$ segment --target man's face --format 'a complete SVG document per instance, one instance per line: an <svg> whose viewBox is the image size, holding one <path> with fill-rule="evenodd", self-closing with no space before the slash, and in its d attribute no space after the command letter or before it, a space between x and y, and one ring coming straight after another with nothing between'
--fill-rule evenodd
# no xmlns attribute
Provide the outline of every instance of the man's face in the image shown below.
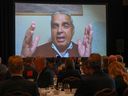
<svg viewBox="0 0 128 96"><path fill-rule="evenodd" d="M71 41L74 31L73 28L74 30L72 23L71 24L71 20L70 16L63 14L56 14L52 17L52 21L51 25L52 29L51 30L52 32L51 33L53 42L57 47L57 48L61 50L62 49L67 48L68 45Z"/></svg>

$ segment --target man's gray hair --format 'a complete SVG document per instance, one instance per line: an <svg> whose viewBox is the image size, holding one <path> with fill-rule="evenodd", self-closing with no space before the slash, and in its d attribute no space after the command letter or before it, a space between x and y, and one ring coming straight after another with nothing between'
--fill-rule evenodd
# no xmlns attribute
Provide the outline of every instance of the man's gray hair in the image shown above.
<svg viewBox="0 0 128 96"><path fill-rule="evenodd" d="M70 19L73 29L74 27L73 20L71 16L72 15L67 12L54 12L51 16L51 18L55 15L58 14L63 14L68 16L72 19ZM52 24L52 20L51 19L51 24Z"/></svg>

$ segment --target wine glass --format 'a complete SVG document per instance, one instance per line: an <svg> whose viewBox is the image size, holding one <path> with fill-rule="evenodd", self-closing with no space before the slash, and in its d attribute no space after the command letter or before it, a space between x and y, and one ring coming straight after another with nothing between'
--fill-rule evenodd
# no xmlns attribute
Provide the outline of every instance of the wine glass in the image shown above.
<svg viewBox="0 0 128 96"><path fill-rule="evenodd" d="M63 85L63 84L59 82L58 85L58 90L60 90L61 92Z"/></svg>
<svg viewBox="0 0 128 96"><path fill-rule="evenodd" d="M70 86L67 82L65 85L64 83L64 90L66 94L69 94L70 92Z"/></svg>

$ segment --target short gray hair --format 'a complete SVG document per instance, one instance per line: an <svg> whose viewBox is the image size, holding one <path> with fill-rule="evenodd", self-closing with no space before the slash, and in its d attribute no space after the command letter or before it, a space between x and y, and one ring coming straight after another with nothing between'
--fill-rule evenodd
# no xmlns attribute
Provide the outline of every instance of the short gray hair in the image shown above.
<svg viewBox="0 0 128 96"><path fill-rule="evenodd" d="M68 16L72 19L70 19L72 27L74 28L73 20L71 16L72 15L67 12L63 12L59 11L60 12L54 12L51 16L51 18L55 15L58 14L63 14ZM51 24L52 24L52 20L51 19Z"/></svg>

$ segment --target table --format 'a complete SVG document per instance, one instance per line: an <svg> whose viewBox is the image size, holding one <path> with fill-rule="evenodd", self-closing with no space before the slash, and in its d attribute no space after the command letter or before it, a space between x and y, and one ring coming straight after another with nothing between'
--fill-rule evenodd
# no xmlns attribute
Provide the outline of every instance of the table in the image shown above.
<svg viewBox="0 0 128 96"><path fill-rule="evenodd" d="M63 91L54 89L53 87L53 89L49 88L39 88L39 90L40 96L74 96L76 89L72 89L72 91L71 91L68 89L67 89Z"/></svg>

